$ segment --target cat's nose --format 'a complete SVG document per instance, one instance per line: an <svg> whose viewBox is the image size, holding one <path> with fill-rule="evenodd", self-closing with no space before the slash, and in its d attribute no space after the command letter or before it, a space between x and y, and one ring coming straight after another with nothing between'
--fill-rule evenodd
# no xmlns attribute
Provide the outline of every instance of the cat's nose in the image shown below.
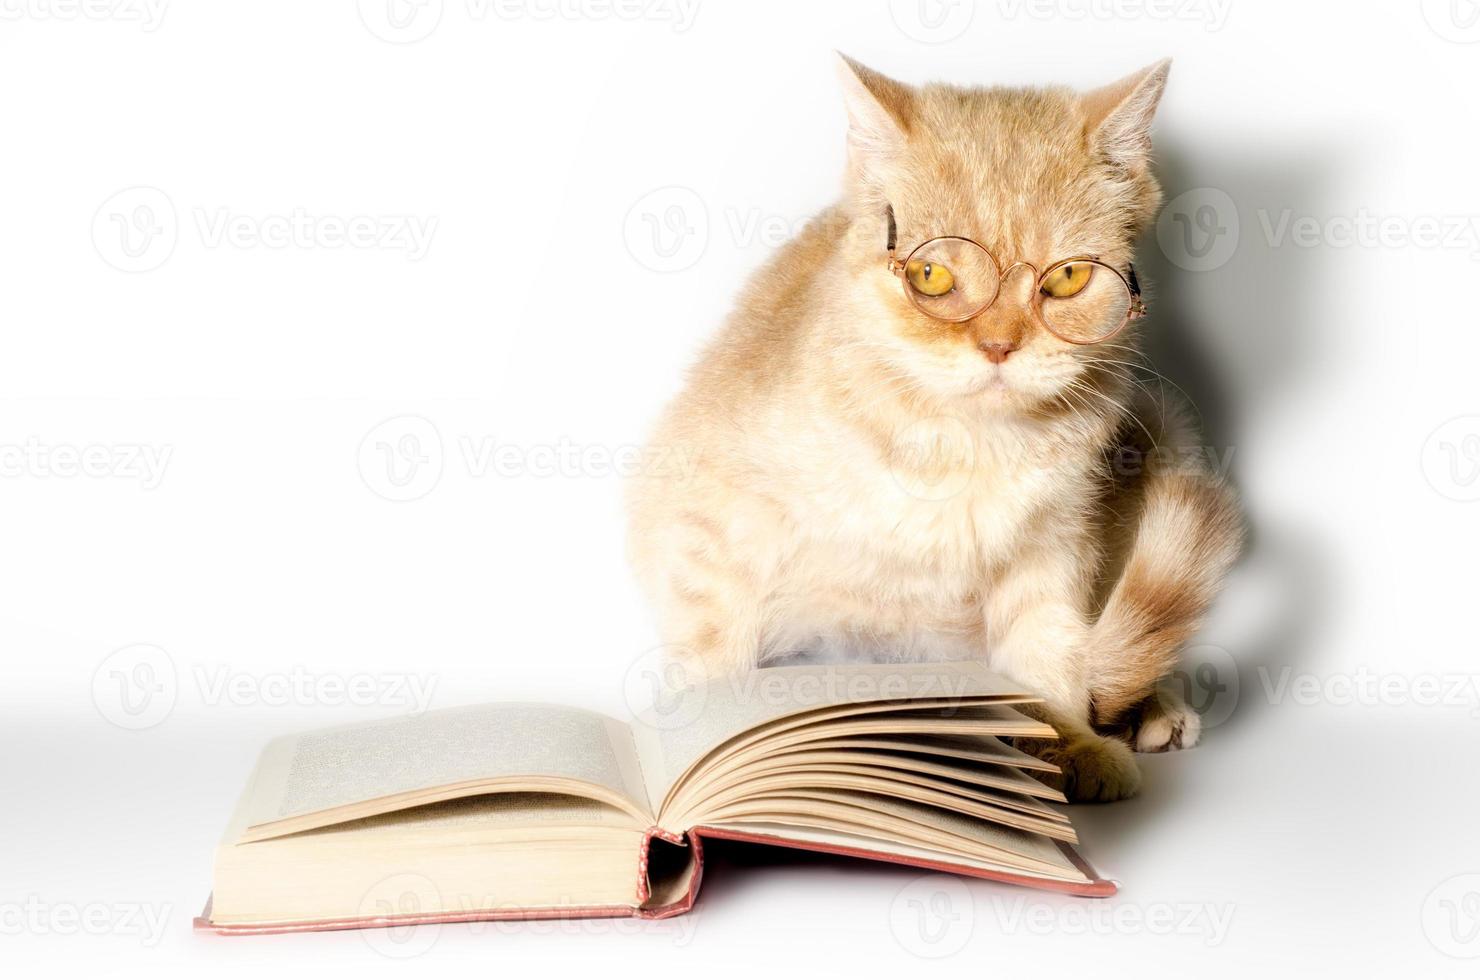
<svg viewBox="0 0 1480 980"><path fill-rule="evenodd" d="M1019 345L1000 342L982 342L978 345L989 361L994 364L1001 364L1015 351L1019 349Z"/></svg>

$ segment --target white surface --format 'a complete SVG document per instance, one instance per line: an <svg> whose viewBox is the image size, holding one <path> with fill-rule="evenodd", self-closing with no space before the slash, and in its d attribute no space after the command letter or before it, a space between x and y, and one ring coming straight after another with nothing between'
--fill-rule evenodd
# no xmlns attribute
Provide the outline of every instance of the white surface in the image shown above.
<svg viewBox="0 0 1480 980"><path fill-rule="evenodd" d="M1251 506L1256 544L1204 635L1203 659L1242 668L1236 710L1195 752L1150 759L1140 800L1077 815L1090 857L1126 886L1109 908L844 863L721 862L694 917L665 924L443 928L413 968L750 976L792 956L799 973L892 974L929 956L965 971L1242 973L1255 969L1472 974L1480 946L1480 877L1474 828L1477 691L1463 686L1454 704L1418 705L1427 683L1466 684L1475 672L1476 440L1476 285L1480 52L1465 3L1180 5L1196 18L1160 17L1141 4L955 5L932 34L909 3L699 3L691 20L607 18L594 0L562 7L444 3L435 30L410 45L381 41L350 4L168 2L157 28L27 0L3 6L0 37L6 179L0 189L5 354L0 360L0 596L0 960L9 968L144 974L288 975L348 965L378 976L404 970L397 945L355 934L231 941L193 937L187 926L208 888L210 851L258 747L275 733L408 710L394 683L414 674L439 706L511 696L622 709L629 671L654 640L623 563L618 481L597 453L632 447L769 242L833 197L843 152L829 48L913 81L1102 83L1168 54L1177 58L1157 132L1167 188L1185 215L1239 223L1204 259L1150 235L1140 261L1154 280L1157 365L1194 393ZM431 233L426 252L328 245L357 216ZM375 446L411 434L439 461L400 489L384 482ZM664 259L644 241L645 218L676 204L709 230ZM130 259L111 236L141 203L177 230ZM112 670L144 664L166 686L139 716L123 712ZM298 213L320 219L312 236L255 246ZM157 479L116 462L139 446L168 459ZM66 449L93 446L101 476L70 475ZM1322 229L1313 245L1277 236L1286 214ZM579 448L572 473L534 475L559 446ZM542 292L526 277L540 263L578 281ZM1287 668L1326 692L1269 695ZM133 929L133 906L164 916L156 944ZM99 935L63 935L70 912L91 910ZM334 684L375 684L371 705L346 704ZM1364 215L1390 221L1384 233L1343 245ZM282 701L277 681L297 674L311 689ZM494 469L477 463L493 445L514 447ZM1454 226L1469 229L1449 244L1424 241ZM1342 686L1367 676L1374 696Z"/></svg>

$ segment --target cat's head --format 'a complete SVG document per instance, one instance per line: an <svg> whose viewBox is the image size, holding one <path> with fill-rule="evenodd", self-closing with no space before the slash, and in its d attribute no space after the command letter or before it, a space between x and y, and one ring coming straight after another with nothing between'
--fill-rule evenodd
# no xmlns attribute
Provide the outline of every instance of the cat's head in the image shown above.
<svg viewBox="0 0 1480 980"><path fill-rule="evenodd" d="M1138 287L1131 264L1135 239L1154 217L1162 195L1150 167L1149 127L1170 66L1166 60L1101 89L1079 94L1068 89L959 88L945 85L906 86L843 57L839 64L849 123L845 210L852 229L843 246L849 291L871 311L858 325L864 343L920 389L1014 411L1075 397L1107 361L1123 360L1135 325L1107 339L1096 325L1123 323L1117 306ZM995 301L972 316L978 302L990 295L990 268L967 243L950 243L905 265L911 249L936 236L956 236L980 244L1002 275ZM1104 266L1069 268L1050 281L1038 281L1059 259L1097 258ZM897 238L896 269L889 269L886 240L891 212ZM1098 343L1073 343L1064 339L1066 318ZM946 321L924 312L921 307L966 318Z"/></svg>

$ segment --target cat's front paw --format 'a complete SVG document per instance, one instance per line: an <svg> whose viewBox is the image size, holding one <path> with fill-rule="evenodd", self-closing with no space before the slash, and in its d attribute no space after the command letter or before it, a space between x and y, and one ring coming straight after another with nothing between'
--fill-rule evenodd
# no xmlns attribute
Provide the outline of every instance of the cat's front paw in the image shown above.
<svg viewBox="0 0 1480 980"><path fill-rule="evenodd" d="M1139 752L1157 753L1193 747L1198 742L1201 731L1201 717L1174 688L1163 686L1142 707L1138 718L1128 730L1128 741Z"/></svg>
<svg viewBox="0 0 1480 980"><path fill-rule="evenodd" d="M1061 774L1055 781L1071 802L1110 802L1134 796L1140 786L1141 776L1133 755L1126 744L1118 740L1097 735L1081 735L1056 748L1050 760L1060 767Z"/></svg>

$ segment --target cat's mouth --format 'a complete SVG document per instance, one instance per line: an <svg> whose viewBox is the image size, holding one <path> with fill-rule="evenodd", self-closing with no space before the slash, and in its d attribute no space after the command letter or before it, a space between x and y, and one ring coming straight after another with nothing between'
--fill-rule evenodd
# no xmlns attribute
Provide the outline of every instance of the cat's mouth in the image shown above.
<svg viewBox="0 0 1480 980"><path fill-rule="evenodd" d="M1005 371L1001 365L994 365L984 371L972 384L969 394L973 396L985 396L991 398L1002 398L1015 393L1015 388L1009 381Z"/></svg>
<svg viewBox="0 0 1480 980"><path fill-rule="evenodd" d="M1063 382L1050 372L1046 374L1035 366L1009 371L1006 365L990 365L982 368L974 374L965 391L966 397L988 405L1011 411L1024 411L1057 398Z"/></svg>
<svg viewBox="0 0 1480 980"><path fill-rule="evenodd" d="M998 366L991 369L982 385L983 391L996 391L1005 392L1012 389L1002 368Z"/></svg>

